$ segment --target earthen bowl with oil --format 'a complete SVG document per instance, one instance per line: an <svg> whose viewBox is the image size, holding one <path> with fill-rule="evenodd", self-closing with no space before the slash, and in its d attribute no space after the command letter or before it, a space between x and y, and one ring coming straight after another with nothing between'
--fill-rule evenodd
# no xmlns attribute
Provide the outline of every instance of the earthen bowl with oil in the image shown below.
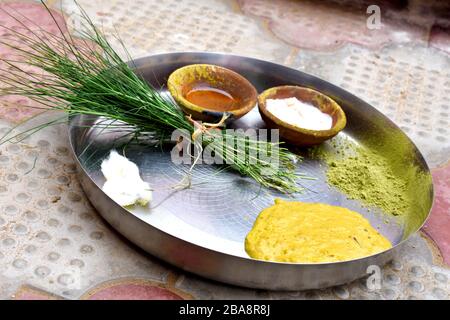
<svg viewBox="0 0 450 320"><path fill-rule="evenodd" d="M176 70L170 75L167 82L169 90L172 96L184 112L197 120L212 122L220 120L224 114L228 114L229 120L237 119L243 116L256 106L257 96L257 91L249 81L237 73L229 69L214 65L206 64L194 64L185 66Z"/></svg>
<svg viewBox="0 0 450 320"><path fill-rule="evenodd" d="M280 137L292 144L299 146L310 146L319 144L337 135L346 125L346 117L344 112L338 104L330 97L315 90L304 87L296 86L280 86L267 89L258 96L258 105L261 116L269 128L275 129L279 129ZM280 119L267 110L265 102L269 99L282 99L294 97L303 102L308 103L319 109L323 112L329 114L332 118L332 127L327 130L311 130L295 126Z"/></svg>

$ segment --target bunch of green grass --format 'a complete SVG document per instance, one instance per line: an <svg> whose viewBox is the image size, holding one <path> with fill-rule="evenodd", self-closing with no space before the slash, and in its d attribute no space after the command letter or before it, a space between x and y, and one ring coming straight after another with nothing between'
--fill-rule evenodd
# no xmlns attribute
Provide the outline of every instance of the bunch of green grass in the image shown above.
<svg viewBox="0 0 450 320"><path fill-rule="evenodd" d="M39 28L31 28L22 23L27 17L9 13L23 26L22 31L6 28L17 38L13 43L1 40L2 44L10 47L29 64L43 70L44 74L28 74L17 61L0 58L9 68L0 73L0 81L3 85L0 89L1 95L22 95L40 103L51 110L61 110L67 115L89 115L106 118L119 123L125 123L138 133L150 132L161 140L171 134L174 129L182 129L194 132L194 126L173 101L164 97L154 88L134 72L132 68L117 53L100 30L95 26L84 10L80 7L83 24L81 38L76 41L70 34L61 31L57 36ZM295 156L286 149L281 147L276 143L260 141L250 141L241 135L228 133L222 130L220 135L203 134L202 148L210 144L223 157L228 159L227 165L242 174L252 178L263 186L287 193L291 193L300 191L292 160ZM257 156L260 150L275 150L277 147L279 163L266 161ZM242 143L245 138L244 156L235 156L241 151L236 146ZM31 133L57 122L48 122L31 130ZM229 141L235 140L234 144L224 143L224 137ZM52 16L50 9L42 2Z"/></svg>

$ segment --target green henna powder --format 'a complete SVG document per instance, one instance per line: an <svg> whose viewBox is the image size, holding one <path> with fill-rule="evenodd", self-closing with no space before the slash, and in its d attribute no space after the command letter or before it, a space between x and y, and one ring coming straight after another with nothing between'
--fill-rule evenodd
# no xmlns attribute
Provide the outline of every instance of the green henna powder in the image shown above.
<svg viewBox="0 0 450 320"><path fill-rule="evenodd" d="M334 186L346 195L349 199L358 200L367 207L377 207L385 213L405 218L405 235L419 227L421 222L429 207L429 190L431 183L431 176L417 167L411 160L401 156L409 153L397 144L401 139L396 139L397 147L390 150L397 150L399 153L387 152L378 148L359 146L346 139L334 139L329 142L310 149L309 153L311 157L325 161L328 167L326 174L329 185ZM388 147L385 143L384 147Z"/></svg>
<svg viewBox="0 0 450 320"><path fill-rule="evenodd" d="M403 226L403 240L421 227L431 208L433 196L432 176L414 145L396 126L387 124L385 120L373 113L372 118L374 123L368 125L370 129L366 128L357 132L358 141L354 142L351 135L340 134L330 140L308 150L309 156L321 160L327 164L326 174L329 186L339 190L350 199L357 200L363 205L369 208L379 208L384 214L394 216L396 221Z"/></svg>
<svg viewBox="0 0 450 320"><path fill-rule="evenodd" d="M340 159L328 159L327 163L329 167L327 171L327 177L329 184L338 188L347 195L349 199L359 200L364 204L378 207L388 214L399 215L403 214L408 207L409 197L407 193L407 187L405 182L394 174L387 160L380 156L362 147L354 148L354 155Z"/></svg>

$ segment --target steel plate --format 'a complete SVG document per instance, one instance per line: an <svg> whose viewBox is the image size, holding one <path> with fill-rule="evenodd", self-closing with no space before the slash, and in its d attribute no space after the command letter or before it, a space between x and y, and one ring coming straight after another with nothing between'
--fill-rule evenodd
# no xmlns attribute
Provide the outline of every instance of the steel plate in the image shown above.
<svg viewBox="0 0 450 320"><path fill-rule="evenodd" d="M376 209L368 209L357 201L349 200L337 190L327 185L325 175L326 166L319 161L306 158L297 169L319 180L303 180L299 182L306 188L305 192L292 198L269 190L262 189L251 180L230 171L218 171L216 166L200 165L194 168L192 187L184 190L174 190L184 175L183 168L172 163L168 148L155 147L149 141L127 144L125 151L127 157L139 166L144 180L149 182L154 189L154 200L150 208L123 209L101 191L104 179L99 169L101 161L112 148L123 148L122 130L91 126L104 120L85 116L78 116L71 119L69 129L72 148L78 167L81 184L92 204L109 223L127 238L148 252L187 271L220 281L248 287L287 290L296 290L328 287L348 282L366 275L368 266L375 265L382 266L391 259L400 245L425 222L432 204L433 194L431 180L417 196L423 199L419 213L413 211L401 221ZM255 260L248 257L244 249L244 240L259 212L272 204L275 197L312 202L322 202L346 207L359 212L369 219L373 225L394 244L394 248L371 257L338 263L306 264L279 263ZM405 134L387 118L368 104L347 92L321 79L280 65L245 57L208 53L172 53L150 56L133 61L136 71L167 95L164 85L170 73L181 66L197 63L211 63L229 68L245 76L260 92L270 87L287 84L307 86L333 97L342 107L348 118L347 128L334 139L350 139L356 144L372 148L378 153L397 152L399 158L409 159L421 171L429 175L429 170L421 154ZM246 116L233 123L234 128L263 128L263 124L256 107ZM392 138L393 132L399 144L409 148L387 148L385 141ZM369 137L377 136L380 146L367 145Z"/></svg>

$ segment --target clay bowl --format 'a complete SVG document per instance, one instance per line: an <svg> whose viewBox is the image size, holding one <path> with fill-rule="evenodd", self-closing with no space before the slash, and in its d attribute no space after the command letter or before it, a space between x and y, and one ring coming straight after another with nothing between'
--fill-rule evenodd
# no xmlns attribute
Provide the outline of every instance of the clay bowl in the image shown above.
<svg viewBox="0 0 450 320"><path fill-rule="evenodd" d="M272 129L279 129L280 137L292 144L299 146L310 146L319 144L326 140L331 138L338 134L346 125L346 118L345 114L339 105L331 98L315 90L303 87L295 86L280 86L267 89L258 96L258 104L260 113L267 126ZM323 112L328 114L333 118L331 130L312 130L301 128L285 122L276 117L266 109L266 99L284 99L294 97L305 103L309 103L318 108Z"/></svg>
<svg viewBox="0 0 450 320"><path fill-rule="evenodd" d="M249 81L237 73L229 69L214 65L204 64L193 64L178 69L171 73L167 82L169 91L182 110L188 115L191 115L194 119L203 121L214 122L219 121L222 117L224 113L228 114L230 120L240 118L255 107L257 98L257 91ZM206 86L224 91L230 95L234 100L231 108L224 109L210 108L207 106L200 106L190 102L186 98L187 94L199 86Z"/></svg>

